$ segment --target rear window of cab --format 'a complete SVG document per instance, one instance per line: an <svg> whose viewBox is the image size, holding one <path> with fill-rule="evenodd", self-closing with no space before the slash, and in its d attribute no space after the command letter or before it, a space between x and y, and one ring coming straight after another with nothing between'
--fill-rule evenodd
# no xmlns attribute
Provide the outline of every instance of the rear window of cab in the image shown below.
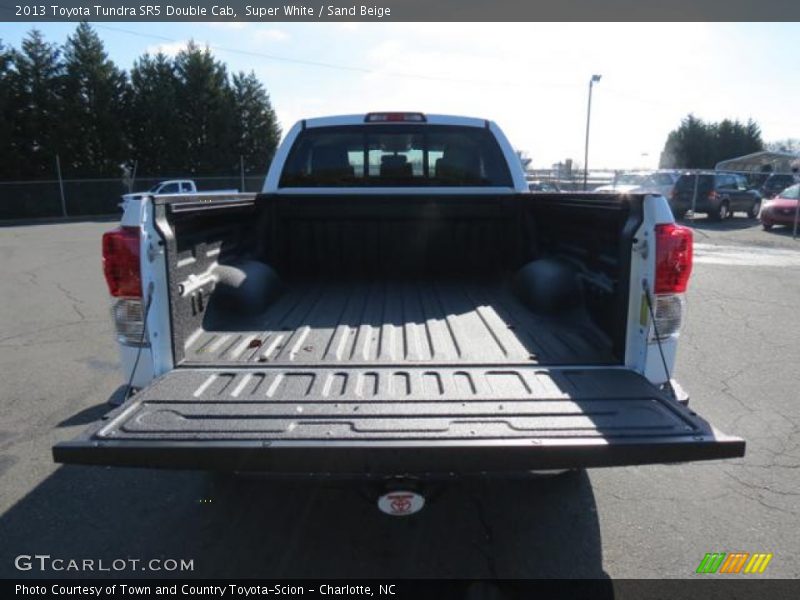
<svg viewBox="0 0 800 600"><path fill-rule="evenodd" d="M475 127L409 124L367 125L309 128L299 134L290 152L280 179L280 187L426 186L512 186L511 174L496 139L488 129Z"/></svg>

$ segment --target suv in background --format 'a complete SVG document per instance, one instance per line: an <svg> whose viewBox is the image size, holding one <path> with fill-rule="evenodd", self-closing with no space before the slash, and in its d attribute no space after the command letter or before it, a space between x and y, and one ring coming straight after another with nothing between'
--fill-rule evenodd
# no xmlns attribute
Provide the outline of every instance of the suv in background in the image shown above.
<svg viewBox="0 0 800 600"><path fill-rule="evenodd" d="M787 188L798 182L798 180L794 175L788 174L771 174L766 180L760 188L761 194L764 199L771 199Z"/></svg>
<svg viewBox="0 0 800 600"><path fill-rule="evenodd" d="M719 221L732 217L735 212L745 212L751 218L757 218L761 207L761 194L756 190L749 189L746 177L737 174L714 172L698 173L688 173L680 176L670 197L670 205L676 218L682 218L690 209L697 213L706 213L711 220ZM696 204L693 208L695 185L697 189Z"/></svg>

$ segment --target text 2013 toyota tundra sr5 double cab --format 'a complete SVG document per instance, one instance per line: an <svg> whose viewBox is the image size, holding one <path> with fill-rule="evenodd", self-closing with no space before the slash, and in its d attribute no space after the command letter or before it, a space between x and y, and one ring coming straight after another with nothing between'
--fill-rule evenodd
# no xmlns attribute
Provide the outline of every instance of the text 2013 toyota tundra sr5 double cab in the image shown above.
<svg viewBox="0 0 800 600"><path fill-rule="evenodd" d="M664 196L583 193L529 194L522 167L505 136L492 121L415 113L372 113L301 121L288 134L273 161L261 194L139 196L127 199L121 226L103 237L103 260L124 365L139 391L76 440L54 446L55 460L66 463L375 477L413 475L502 473L726 458L744 455L744 441L721 433L687 407L677 384L670 381L692 263L692 232L676 224Z"/></svg>

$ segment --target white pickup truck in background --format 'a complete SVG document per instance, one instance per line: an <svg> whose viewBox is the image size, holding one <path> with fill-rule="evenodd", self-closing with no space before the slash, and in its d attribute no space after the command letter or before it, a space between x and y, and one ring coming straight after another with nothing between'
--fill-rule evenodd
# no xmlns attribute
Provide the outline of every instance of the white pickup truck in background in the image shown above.
<svg viewBox="0 0 800 600"><path fill-rule="evenodd" d="M198 189L194 180L186 179L184 180L169 180L160 182L151 188L147 193L154 195L177 194L194 194L198 193ZM226 189L224 190L214 190L205 193L221 193L234 194L239 192L235 189Z"/></svg>
<svg viewBox="0 0 800 600"><path fill-rule="evenodd" d="M384 477L517 472L739 457L744 454L744 440L720 433L688 407L679 386L671 380L692 260L692 231L676 224L663 195L601 193L530 194L519 159L497 124L481 119L412 113L371 113L304 120L292 128L276 153L261 194L133 195L126 200L121 226L103 237L103 259L125 371L139 391L77 439L54 447L55 460L66 463Z"/></svg>
<svg viewBox="0 0 800 600"><path fill-rule="evenodd" d="M238 194L239 190L233 189L207 190L199 193L195 180L189 179L176 179L161 181L146 191L129 193L122 196L122 202L118 205L125 211L127 206L132 202L139 202L150 196L161 195L173 195L177 194L184 195L201 193L208 196L222 194L227 195L234 194Z"/></svg>
<svg viewBox="0 0 800 600"><path fill-rule="evenodd" d="M190 193L197 193L196 183L192 180L166 180L158 183L149 190L149 194L167 194Z"/></svg>

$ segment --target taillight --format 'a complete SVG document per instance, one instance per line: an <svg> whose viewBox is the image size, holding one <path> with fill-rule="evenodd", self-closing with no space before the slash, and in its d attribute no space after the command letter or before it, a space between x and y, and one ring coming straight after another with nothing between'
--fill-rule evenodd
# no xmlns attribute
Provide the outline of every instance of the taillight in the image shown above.
<svg viewBox="0 0 800 600"><path fill-rule="evenodd" d="M114 297L142 298L140 267L140 232L138 227L119 227L104 234L102 240L103 270L110 294Z"/></svg>
<svg viewBox="0 0 800 600"><path fill-rule="evenodd" d="M656 257L655 294L664 294L685 293L692 268L693 248L692 229L671 223L656 226Z"/></svg>
<svg viewBox="0 0 800 600"><path fill-rule="evenodd" d="M119 227L104 234L102 240L103 270L110 294L116 299L112 307L112 314L118 341L123 344L135 346L148 345L144 336L145 328L142 301L142 290L140 268L140 231L138 227Z"/></svg>
<svg viewBox="0 0 800 600"><path fill-rule="evenodd" d="M675 224L656 225L656 266L654 292L655 296L653 309L655 324L653 335L661 339L665 339L678 333L681 327L685 308L684 292L686 291L692 268L693 240L691 229Z"/></svg>
<svg viewBox="0 0 800 600"><path fill-rule="evenodd" d="M147 346L148 344L144 335L145 327L142 300L133 298L120 298L113 303L111 312L116 332L118 342L130 346Z"/></svg>

